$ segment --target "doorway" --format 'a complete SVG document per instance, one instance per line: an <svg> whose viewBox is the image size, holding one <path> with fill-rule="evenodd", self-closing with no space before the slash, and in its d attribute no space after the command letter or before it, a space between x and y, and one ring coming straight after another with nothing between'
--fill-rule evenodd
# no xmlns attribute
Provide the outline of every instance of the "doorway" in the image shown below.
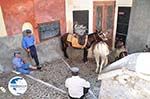
<svg viewBox="0 0 150 99"><path fill-rule="evenodd" d="M26 33L25 30L30 29L32 32L33 34L33 27L31 23L29 22L25 22L22 26L22 30L23 36L27 34Z"/></svg>
<svg viewBox="0 0 150 99"><path fill-rule="evenodd" d="M109 31L109 36L107 44L108 44L111 49L112 45L113 31L114 24L113 26L114 22L115 6L115 1L94 1L93 4L94 2L93 6L94 4L93 8L94 6L93 11L93 31L96 31L97 29L103 31Z"/></svg>
<svg viewBox="0 0 150 99"><path fill-rule="evenodd" d="M88 28L89 20L88 22L89 18L89 11L87 10L80 10L78 11L73 11L73 24L77 23L76 22L80 25L81 25L85 26L87 30L86 33L88 33Z"/></svg>
<svg viewBox="0 0 150 99"><path fill-rule="evenodd" d="M131 7L119 7L118 9L118 13L117 26L116 37L116 41L120 40L124 42L124 45L126 43L126 39L128 34L128 30L130 15Z"/></svg>

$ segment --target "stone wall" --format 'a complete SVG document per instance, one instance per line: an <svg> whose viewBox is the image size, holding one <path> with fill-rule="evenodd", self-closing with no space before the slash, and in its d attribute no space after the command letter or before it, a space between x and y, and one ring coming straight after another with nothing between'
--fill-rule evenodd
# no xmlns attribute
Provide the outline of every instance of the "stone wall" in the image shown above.
<svg viewBox="0 0 150 99"><path fill-rule="evenodd" d="M16 50L20 50L22 54L23 57L33 64L35 64L33 60L31 61L30 61L31 59L27 57L27 56L26 52L22 49L21 44L22 35L19 34L17 35L6 37L0 38L0 49L1 47L0 54L0 63L1 65L6 67L8 69L12 69L12 65L11 63L13 56L14 51ZM49 62L59 59L62 57L62 52L60 46L60 37L56 37L42 42L40 44L36 45L40 63L41 64L48 61Z"/></svg>
<svg viewBox="0 0 150 99"><path fill-rule="evenodd" d="M127 47L130 53L142 51L144 50L146 44L148 44L150 47L150 19L149 21L150 15L149 11L150 9L150 0L133 0L133 5L131 9L131 14L130 18L129 27L127 39Z"/></svg>

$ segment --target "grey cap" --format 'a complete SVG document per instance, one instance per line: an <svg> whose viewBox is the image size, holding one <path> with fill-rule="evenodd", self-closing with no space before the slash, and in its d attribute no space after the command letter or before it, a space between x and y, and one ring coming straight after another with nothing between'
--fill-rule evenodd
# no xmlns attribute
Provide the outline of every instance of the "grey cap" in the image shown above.
<svg viewBox="0 0 150 99"><path fill-rule="evenodd" d="M79 68L77 67L72 67L71 70L73 72L79 72Z"/></svg>
<svg viewBox="0 0 150 99"><path fill-rule="evenodd" d="M17 54L21 54L21 52L17 50L17 51L14 52L14 56Z"/></svg>

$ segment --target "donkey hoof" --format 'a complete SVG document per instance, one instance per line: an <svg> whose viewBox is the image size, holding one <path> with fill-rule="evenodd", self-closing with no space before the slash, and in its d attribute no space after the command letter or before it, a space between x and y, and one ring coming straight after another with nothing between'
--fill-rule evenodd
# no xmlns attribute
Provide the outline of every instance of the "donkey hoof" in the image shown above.
<svg viewBox="0 0 150 99"><path fill-rule="evenodd" d="M88 64L88 61L87 61L85 62L84 63L84 64Z"/></svg>
<svg viewBox="0 0 150 99"><path fill-rule="evenodd" d="M83 61L85 64L88 60L87 59L83 59Z"/></svg>
<svg viewBox="0 0 150 99"><path fill-rule="evenodd" d="M68 59L70 57L67 56L66 58Z"/></svg>
<svg viewBox="0 0 150 99"><path fill-rule="evenodd" d="M101 70L100 72L97 74L101 74Z"/></svg>
<svg viewBox="0 0 150 99"><path fill-rule="evenodd" d="M97 75L98 73L97 69L96 71L95 71Z"/></svg>
<svg viewBox="0 0 150 99"><path fill-rule="evenodd" d="M65 59L69 59L68 55L67 58L65 55Z"/></svg>

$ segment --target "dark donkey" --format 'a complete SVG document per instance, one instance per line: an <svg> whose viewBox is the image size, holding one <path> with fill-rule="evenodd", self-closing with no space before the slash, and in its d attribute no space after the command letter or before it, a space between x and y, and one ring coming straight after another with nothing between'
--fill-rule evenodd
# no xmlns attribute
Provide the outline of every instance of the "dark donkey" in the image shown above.
<svg viewBox="0 0 150 99"><path fill-rule="evenodd" d="M86 46L82 49L84 49L83 62L87 62L88 49L89 49L94 42L105 41L107 40L106 35L107 34L103 32L99 32L97 31L93 33L88 35L88 40ZM67 58L69 58L67 52L67 47L70 46L71 46L71 42L69 42L68 43L67 38L69 34L70 33L67 33L62 36L61 37L62 49L64 53L64 56Z"/></svg>

